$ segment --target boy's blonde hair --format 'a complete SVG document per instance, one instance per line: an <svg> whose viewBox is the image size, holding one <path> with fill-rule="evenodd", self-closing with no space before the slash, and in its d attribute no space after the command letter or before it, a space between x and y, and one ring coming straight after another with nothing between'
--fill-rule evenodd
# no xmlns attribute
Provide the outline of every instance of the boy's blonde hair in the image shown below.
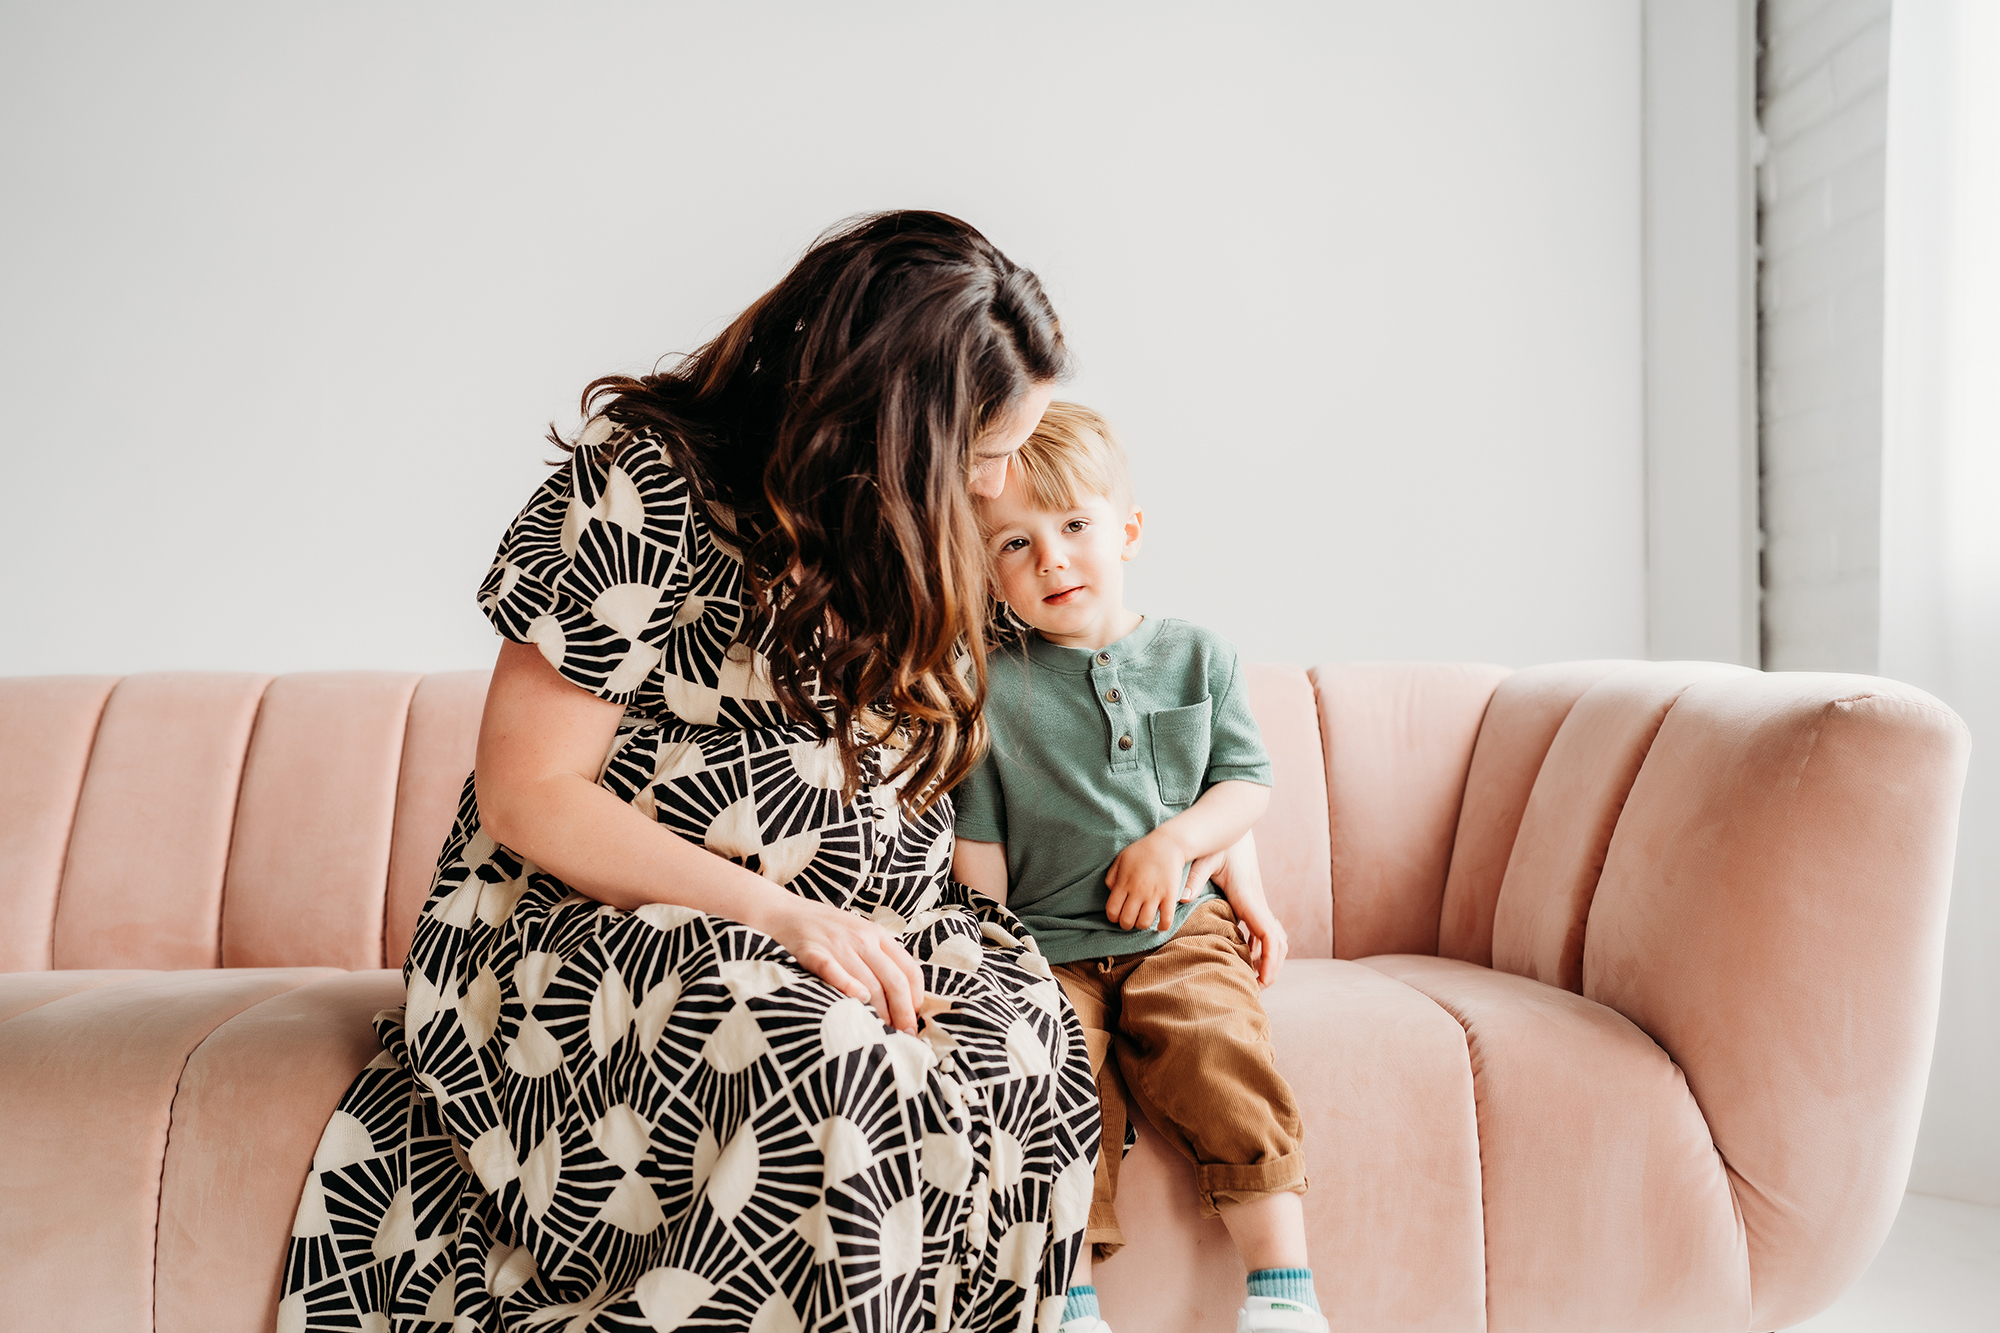
<svg viewBox="0 0 2000 1333"><path fill-rule="evenodd" d="M1081 496L1103 496L1120 505L1130 502L1132 487L1125 453L1105 417L1075 402L1051 401L1038 426L1013 459L1033 504L1044 512L1073 509Z"/></svg>

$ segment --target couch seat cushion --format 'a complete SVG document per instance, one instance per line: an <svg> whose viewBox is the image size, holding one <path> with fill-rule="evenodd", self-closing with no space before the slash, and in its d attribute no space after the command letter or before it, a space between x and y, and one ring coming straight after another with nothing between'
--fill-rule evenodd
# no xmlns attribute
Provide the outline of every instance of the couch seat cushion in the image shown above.
<svg viewBox="0 0 2000 1333"><path fill-rule="evenodd" d="M271 1326L290 1222L320 1131L354 1075L379 1050L367 1017L401 999L400 975L390 971L348 973L322 967L151 972L0 973L0 1243L11 1259L0 1271L0 1306L18 1326L94 1330L265 1330Z"/></svg>
<svg viewBox="0 0 2000 1333"><path fill-rule="evenodd" d="M1470 1054L1477 1115L1486 1242L1487 1326L1491 1333L1598 1333L1611 1329L1714 1329L1750 1327L1750 1287L1745 1235L1724 1166L1682 1073L1652 1039L1617 1012L1564 989L1457 960L1404 955L1370 958L1367 966L1424 994L1462 1025Z"/></svg>

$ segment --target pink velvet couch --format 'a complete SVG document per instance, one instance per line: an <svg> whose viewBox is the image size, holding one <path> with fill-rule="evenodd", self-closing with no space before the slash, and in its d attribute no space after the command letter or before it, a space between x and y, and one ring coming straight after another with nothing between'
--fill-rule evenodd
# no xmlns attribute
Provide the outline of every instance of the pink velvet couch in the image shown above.
<svg viewBox="0 0 2000 1333"><path fill-rule="evenodd" d="M1875 678L1760 673L1710 664L1592 662L1526 669L1408 663L1253 668L1253 699L1278 775L1259 846L1295 952L1268 1001L1284 1066L1304 1105L1312 1187L1306 1203L1320 1292L1336 1329L1525 1333L1775 1329L1829 1303L1867 1263L1899 1205L1926 1080L1966 734L1957 717L1922 692ZM0 1324L11 1330L238 1333L270 1329L293 1211L322 1126L355 1072L378 1053L369 1015L401 1001L401 963L473 748L484 673L284 675L176 674L0 680ZM1196 1218L1189 1169L1145 1133L1123 1175L1128 1250L1097 1271L1108 1315L1124 1333L1230 1328L1242 1271L1219 1225Z"/></svg>

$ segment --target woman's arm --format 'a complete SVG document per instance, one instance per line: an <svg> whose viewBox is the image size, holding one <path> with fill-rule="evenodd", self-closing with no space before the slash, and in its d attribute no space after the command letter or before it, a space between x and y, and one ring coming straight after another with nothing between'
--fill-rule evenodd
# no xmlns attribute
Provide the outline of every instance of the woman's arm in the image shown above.
<svg viewBox="0 0 2000 1333"><path fill-rule="evenodd" d="M1127 930L1140 926L1151 928L1156 919L1164 923L1171 920L1172 904L1181 889L1185 867L1205 856L1229 848L1247 832L1269 805L1270 788L1239 779L1216 783L1188 808L1120 852L1105 877L1110 892L1105 917Z"/></svg>
<svg viewBox="0 0 2000 1333"><path fill-rule="evenodd" d="M799 963L844 993L873 1004L887 1024L912 1033L923 994L921 972L896 938L883 928L849 912L800 897L668 830L597 784L624 709L568 683L533 646L507 642L499 652L482 719L475 764L475 793L487 834L589 897L626 910L653 902L671 903L738 921L775 938Z"/></svg>
<svg viewBox="0 0 2000 1333"><path fill-rule="evenodd" d="M954 841L953 874L956 879L974 891L1004 905L1007 901L1008 879L1005 844L970 840L960 837Z"/></svg>

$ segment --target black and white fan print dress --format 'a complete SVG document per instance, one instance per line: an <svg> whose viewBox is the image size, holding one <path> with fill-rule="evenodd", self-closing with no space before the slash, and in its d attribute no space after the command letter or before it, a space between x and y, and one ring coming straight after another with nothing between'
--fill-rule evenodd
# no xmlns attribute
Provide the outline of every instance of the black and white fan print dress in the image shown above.
<svg viewBox="0 0 2000 1333"><path fill-rule="evenodd" d="M773 939L729 920L663 904L623 912L577 894L482 831L469 779L405 968L408 1003L375 1019L385 1051L354 1082L323 1134L294 1223L278 1321L280 1330L421 1331L696 1329L757 1333L1054 1330L1088 1211L1099 1119L1081 1029L1018 921L949 879L950 801L906 817L876 755L855 801L844 802L838 756L776 704L762 654L736 642L744 567L713 534L655 439L598 420L509 528L479 598L502 635L537 646L570 682L627 707L600 783L665 826L790 888L885 924L919 959L928 996L917 1036L901 1035L800 967Z"/></svg>

